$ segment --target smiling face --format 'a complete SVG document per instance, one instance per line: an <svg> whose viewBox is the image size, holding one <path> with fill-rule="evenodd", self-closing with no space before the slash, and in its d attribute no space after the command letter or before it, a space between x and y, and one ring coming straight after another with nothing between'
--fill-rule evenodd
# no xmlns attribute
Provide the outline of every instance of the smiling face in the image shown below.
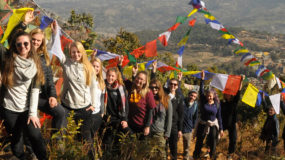
<svg viewBox="0 0 285 160"><path fill-rule="evenodd" d="M17 51L21 57L26 58L27 58L29 53L31 49L31 46L29 37L26 35L21 35L23 36L19 36L16 40L16 45Z"/></svg>
<svg viewBox="0 0 285 160"><path fill-rule="evenodd" d="M174 80L171 80L169 84L170 93L171 92L175 92L178 87L178 81Z"/></svg>
<svg viewBox="0 0 285 160"><path fill-rule="evenodd" d="M157 84L153 83L149 85L151 86L149 87L152 91L154 95L157 95L159 91L159 86L158 88Z"/></svg>
<svg viewBox="0 0 285 160"><path fill-rule="evenodd" d="M35 33L37 34L33 34L32 37L32 42L35 49L36 50L40 47L43 41L44 35L40 33Z"/></svg>
<svg viewBox="0 0 285 160"><path fill-rule="evenodd" d="M269 116L271 116L275 115L275 111L273 107L271 106L268 111Z"/></svg>
<svg viewBox="0 0 285 160"><path fill-rule="evenodd" d="M72 48L71 46L70 55L72 60L76 62L80 62L82 58L82 54L77 47L73 46Z"/></svg>
<svg viewBox="0 0 285 160"><path fill-rule="evenodd" d="M136 82L134 82L137 89L142 89L143 87L146 83L146 78L147 78L145 74L141 73L140 73L136 76L135 81Z"/></svg>
<svg viewBox="0 0 285 160"><path fill-rule="evenodd" d="M189 100L190 102L194 102L197 98L197 93L193 92L189 94Z"/></svg>
<svg viewBox="0 0 285 160"><path fill-rule="evenodd" d="M109 71L108 73L107 71L107 76L106 77L107 81L109 84L113 84L117 79L117 76L115 71Z"/></svg>
<svg viewBox="0 0 285 160"><path fill-rule="evenodd" d="M95 61L93 63L92 61L92 66L93 66L95 71L95 75L96 75L100 72L101 68L101 66L99 62Z"/></svg>
<svg viewBox="0 0 285 160"><path fill-rule="evenodd" d="M208 92L206 96L208 102L213 102L214 100L214 94L212 92Z"/></svg>

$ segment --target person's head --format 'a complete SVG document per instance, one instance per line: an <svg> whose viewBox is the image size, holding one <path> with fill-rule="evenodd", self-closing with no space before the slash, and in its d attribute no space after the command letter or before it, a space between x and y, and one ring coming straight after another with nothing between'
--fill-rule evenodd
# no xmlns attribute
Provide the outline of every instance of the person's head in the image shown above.
<svg viewBox="0 0 285 160"><path fill-rule="evenodd" d="M229 101L227 102L231 101L233 96L228 94L223 94L223 96L224 100Z"/></svg>
<svg viewBox="0 0 285 160"><path fill-rule="evenodd" d="M276 113L274 108L272 107L274 106L270 106L268 111L268 115L271 116L275 115Z"/></svg>
<svg viewBox="0 0 285 160"><path fill-rule="evenodd" d="M175 92L178 88L179 81L176 79L174 78L169 81L168 87L171 93L172 92L173 93L174 92L175 94Z"/></svg>
<svg viewBox="0 0 285 160"><path fill-rule="evenodd" d="M140 73L139 71L135 77L134 84L134 85L136 89L140 90L149 87L147 86L148 84L148 75L146 71L140 71Z"/></svg>
<svg viewBox="0 0 285 160"><path fill-rule="evenodd" d="M91 59L91 63L94 69L95 74L99 83L101 89L104 89L105 85L105 83L103 78L102 67L103 69L102 64L102 63L100 59L95 57L92 57Z"/></svg>
<svg viewBox="0 0 285 160"><path fill-rule="evenodd" d="M75 62L82 63L84 66L85 71L86 85L90 85L92 80L93 76L95 76L94 69L92 65L88 59L86 52L82 43L78 42L74 42L72 43L71 44L69 50L71 60Z"/></svg>
<svg viewBox="0 0 285 160"><path fill-rule="evenodd" d="M189 91L188 96L190 102L194 102L197 98L197 94L198 96L197 92L192 90L193 91Z"/></svg>
<svg viewBox="0 0 285 160"><path fill-rule="evenodd" d="M38 54L44 54L45 59L48 66L50 63L50 59L49 55L47 51L46 42L45 38L44 33L41 29L37 28L35 29L33 29L30 33L30 34L32 38L32 43L35 49Z"/></svg>
<svg viewBox="0 0 285 160"><path fill-rule="evenodd" d="M9 53L10 53L7 58L6 61L2 74L2 84L8 87L13 87L14 83L13 79L14 73L14 62L17 55L25 59L32 59L36 65L37 71L36 79L36 83L37 85L44 84L45 81L44 76L42 69L40 60L35 51L32 44L32 40L30 34L27 33L22 30L19 30L10 40L10 44Z"/></svg>
<svg viewBox="0 0 285 160"><path fill-rule="evenodd" d="M116 68L111 68L107 70L106 77L107 82L111 85L115 82L117 81L120 85L123 85L123 82L122 77L120 71Z"/></svg>
<svg viewBox="0 0 285 160"><path fill-rule="evenodd" d="M215 103L219 103L219 99L216 91L214 88L212 88L210 89L205 92L205 97L206 95L207 102L211 102L214 101Z"/></svg>
<svg viewBox="0 0 285 160"><path fill-rule="evenodd" d="M169 99L167 95L165 93L163 89L163 87L160 81L156 79L155 79L151 80L151 81L149 85L149 87L152 91L156 98L157 103L158 102L161 102L166 109L168 108L168 99Z"/></svg>

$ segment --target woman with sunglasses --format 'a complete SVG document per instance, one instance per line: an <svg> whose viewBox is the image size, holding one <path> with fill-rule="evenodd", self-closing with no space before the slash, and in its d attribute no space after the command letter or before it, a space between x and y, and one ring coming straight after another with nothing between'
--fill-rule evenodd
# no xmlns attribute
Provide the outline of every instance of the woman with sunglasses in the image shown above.
<svg viewBox="0 0 285 160"><path fill-rule="evenodd" d="M218 139L218 135L223 136L223 127L222 122L221 111L220 102L216 92L214 89L210 89L204 92L204 82L205 74L202 70L201 74L200 93L199 91L200 103L200 117L198 120L198 125L195 132L195 136L197 137L195 148L193 155L196 159L200 157L201 149L203 145L203 141L208 134L208 137L207 142L210 148L210 157L215 159L216 155L215 154L217 141Z"/></svg>
<svg viewBox="0 0 285 160"><path fill-rule="evenodd" d="M161 151L161 157L166 160L167 156L167 155L165 151L166 140L170 137L171 128L172 124L172 104L169 98L169 97L164 91L160 81L153 79L150 83L150 87L149 87L152 91L154 95L156 106L153 111L153 121L151 127L151 135L153 139L153 142L159 146L160 147L159 151Z"/></svg>
<svg viewBox="0 0 285 160"><path fill-rule="evenodd" d="M169 95L172 106L172 122L171 133L169 138L167 141L167 145L169 145L171 155L171 159L173 159L173 160L177 159L177 146L178 138L182 137L182 130L184 117L184 98L182 93L180 89L180 82L182 79L182 73L180 72L177 79L172 78L174 79L169 80L168 87L163 90ZM153 63L152 78L155 78L155 75L157 67L157 63L156 61Z"/></svg>
<svg viewBox="0 0 285 160"><path fill-rule="evenodd" d="M1 108L3 113L4 123L7 130L12 136L11 141L11 146L13 154L18 158L22 159L24 157L23 136L28 136L35 154L38 159L47 159L46 148L45 143L40 131L41 124L37 115L37 108L40 85L43 85L45 81L43 71L42 71L40 59L34 51L30 35L22 30L18 30L10 40L9 54L6 54L5 60L1 59L4 67L1 67L2 79L2 83L0 105L4 108Z"/></svg>
<svg viewBox="0 0 285 160"><path fill-rule="evenodd" d="M44 33L41 29L37 28L30 32L30 34L32 38L32 43L36 51L36 52L40 58L44 75L45 79L45 84L41 86L41 92L39 96L39 100L38 107L39 110L52 116L53 117L52 122L52 129L53 127L52 133L58 132L62 126L63 128L63 123L65 116L65 112L63 108L57 101L57 97L55 88L53 80L53 75L52 70L50 66L50 59L49 54L47 51L46 43Z"/></svg>

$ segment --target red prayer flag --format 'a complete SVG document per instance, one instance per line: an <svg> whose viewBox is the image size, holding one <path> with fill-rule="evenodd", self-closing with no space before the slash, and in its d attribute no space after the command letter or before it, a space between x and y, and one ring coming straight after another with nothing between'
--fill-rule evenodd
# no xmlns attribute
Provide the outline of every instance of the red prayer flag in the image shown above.
<svg viewBox="0 0 285 160"><path fill-rule="evenodd" d="M0 25L0 38L3 33L2 27Z"/></svg>
<svg viewBox="0 0 285 160"><path fill-rule="evenodd" d="M63 35L60 37L61 43L61 47L63 52L65 47L65 46L73 42L73 41L67 38Z"/></svg>
<svg viewBox="0 0 285 160"><path fill-rule="evenodd" d="M160 41L161 42L163 46L167 46L168 44L167 40L166 39L166 35L161 35L163 36L158 37L158 41L159 39Z"/></svg>
<svg viewBox="0 0 285 160"><path fill-rule="evenodd" d="M42 126L44 122L46 119L52 119L52 116L45 113L42 114L44 115L40 118L40 122Z"/></svg>
<svg viewBox="0 0 285 160"><path fill-rule="evenodd" d="M128 55L125 55L122 63L122 67L126 66L130 61L128 58Z"/></svg>
<svg viewBox="0 0 285 160"><path fill-rule="evenodd" d="M149 42L144 46L146 46L145 49L145 56L148 57L153 57L157 56L157 40L156 39L154 40Z"/></svg>
<svg viewBox="0 0 285 160"><path fill-rule="evenodd" d="M145 46L141 46L143 47L140 47L134 50L130 53L132 55L136 57L134 58L138 58L145 53Z"/></svg>
<svg viewBox="0 0 285 160"><path fill-rule="evenodd" d="M62 77L58 79L55 86L57 96L59 97L60 95L61 90L63 82L64 79Z"/></svg>
<svg viewBox="0 0 285 160"><path fill-rule="evenodd" d="M228 78L228 80L227 80L225 88L223 92L224 94L235 95L236 95L240 87L241 80L241 76L235 75L229 75Z"/></svg>
<svg viewBox="0 0 285 160"><path fill-rule="evenodd" d="M164 66L156 69L159 70L161 72L165 72L173 70L177 70L177 71L179 70L171 66Z"/></svg>
<svg viewBox="0 0 285 160"><path fill-rule="evenodd" d="M258 60L255 58L253 58L251 59L244 64L247 66L248 66L251 62L256 61Z"/></svg>
<svg viewBox="0 0 285 160"><path fill-rule="evenodd" d="M285 101L285 93L281 93L283 101L284 103Z"/></svg>
<svg viewBox="0 0 285 160"><path fill-rule="evenodd" d="M117 67L119 61L119 57L115 57L117 58L111 59L108 61L108 66L107 64L106 69L113 68L113 67Z"/></svg>
<svg viewBox="0 0 285 160"><path fill-rule="evenodd" d="M177 27L182 23L177 23L175 24L171 27L167 30L169 31L173 31L177 29Z"/></svg>
<svg viewBox="0 0 285 160"><path fill-rule="evenodd" d="M228 32L229 31L225 28L221 28L223 29L219 29L224 32Z"/></svg>
<svg viewBox="0 0 285 160"><path fill-rule="evenodd" d="M190 26L194 27L196 20L196 18L192 19L194 20L189 21L189 26Z"/></svg>

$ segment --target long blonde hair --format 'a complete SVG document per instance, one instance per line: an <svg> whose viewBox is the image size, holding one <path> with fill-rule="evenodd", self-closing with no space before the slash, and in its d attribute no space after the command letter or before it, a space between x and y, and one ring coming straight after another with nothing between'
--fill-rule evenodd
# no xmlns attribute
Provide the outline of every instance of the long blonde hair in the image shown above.
<svg viewBox="0 0 285 160"><path fill-rule="evenodd" d="M134 81L133 83L132 90L137 93L138 93L143 97L147 96L146 95L149 91L148 73L145 71L140 71L136 74L135 79L141 74L145 75L146 79L146 83L143 85L142 89L138 92L136 88Z"/></svg>
<svg viewBox="0 0 285 160"><path fill-rule="evenodd" d="M49 54L47 50L45 36L44 32L40 29L38 28L35 29L33 29L30 33L31 37L32 36L36 34L42 34L43 36L42 42L39 48L36 50L37 54L44 54L45 59L47 67L48 66L50 65L50 59Z"/></svg>
<svg viewBox="0 0 285 160"><path fill-rule="evenodd" d="M92 56L91 59L91 64L93 64L95 62L99 63L100 67L99 73L96 75L97 81L99 82L99 86L101 90L104 90L105 88L105 84L102 71L103 67L101 60L99 58L95 57Z"/></svg>
<svg viewBox="0 0 285 160"><path fill-rule="evenodd" d="M29 39L29 43L30 41L31 48L28 54L28 58L34 59L33 60L36 65L37 70L36 79L36 84L37 86L42 85L45 83L44 73L43 73L40 59L38 55L36 54L32 44L32 42L30 34L27 33L22 30L19 30L11 40L9 51L9 55L6 60L4 68L2 71L2 84L7 87L12 88L14 85L14 62L16 57L18 53L16 46L16 41L18 37L23 36L27 36Z"/></svg>
<svg viewBox="0 0 285 160"><path fill-rule="evenodd" d="M117 67L112 67L114 68L109 68L107 71L106 75L108 75L110 71L111 72L115 72L115 73L117 77L117 81L119 85L124 85L124 84L121 73L120 72Z"/></svg>
<svg viewBox="0 0 285 160"><path fill-rule="evenodd" d="M76 47L80 52L82 55L82 57L80 61L84 66L85 75L86 81L86 85L90 86L91 84L92 78L96 78L95 75L94 69L92 65L88 59L86 52L82 44L83 43L78 42L75 42L71 43L69 51L71 55L71 49L72 47Z"/></svg>

